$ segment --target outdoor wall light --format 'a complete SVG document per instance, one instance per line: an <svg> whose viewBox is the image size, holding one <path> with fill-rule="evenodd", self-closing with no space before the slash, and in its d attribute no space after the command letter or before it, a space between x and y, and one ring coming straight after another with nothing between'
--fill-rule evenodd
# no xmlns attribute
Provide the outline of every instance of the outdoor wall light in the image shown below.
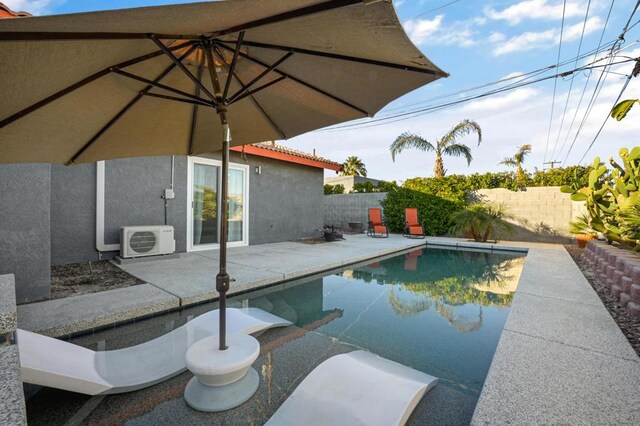
<svg viewBox="0 0 640 426"><path fill-rule="evenodd" d="M261 166L259 165L255 167L255 170L256 174L261 174Z"/></svg>

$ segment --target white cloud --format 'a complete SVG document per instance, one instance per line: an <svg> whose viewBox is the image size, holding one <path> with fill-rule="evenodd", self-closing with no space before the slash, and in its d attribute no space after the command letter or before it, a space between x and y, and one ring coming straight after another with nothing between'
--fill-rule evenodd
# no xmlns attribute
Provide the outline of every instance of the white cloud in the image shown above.
<svg viewBox="0 0 640 426"><path fill-rule="evenodd" d="M49 12L51 7L55 4L59 4L63 2L62 0L4 0L4 4L14 11L24 11L36 15L45 14Z"/></svg>
<svg viewBox="0 0 640 426"><path fill-rule="evenodd" d="M440 27L443 19L444 15L438 15L432 19L420 19L405 21L404 27L410 38L416 45L420 45L428 39L432 37Z"/></svg>
<svg viewBox="0 0 640 426"><path fill-rule="evenodd" d="M563 6L563 1L533 0L525 0L499 11L487 6L484 11L489 18L495 20L504 20L511 25L515 25L526 19L559 20L562 18ZM584 5L578 1L566 1L565 17L584 16Z"/></svg>
<svg viewBox="0 0 640 426"><path fill-rule="evenodd" d="M510 53L527 51L539 48L551 47L557 45L560 39L560 29L552 29L540 32L526 32L499 43L493 50L494 57ZM581 37L584 22L577 22L576 24L566 27L563 34L563 41L573 41ZM588 19L584 32L585 36L603 28L603 23L602 19L596 16Z"/></svg>
<svg viewBox="0 0 640 426"><path fill-rule="evenodd" d="M411 40L417 45L426 44L455 45L461 47L468 47L474 45L476 41L474 26L478 24L474 19L463 21L457 21L443 26L444 15L438 15L431 19L416 19L406 21L403 25Z"/></svg>
<svg viewBox="0 0 640 426"><path fill-rule="evenodd" d="M506 35L502 33L498 32L493 32L489 35L488 40L489 42L494 43L501 42L505 40L506 39Z"/></svg>
<svg viewBox="0 0 640 426"><path fill-rule="evenodd" d="M405 0L396 0L392 3L394 3L395 8L400 8L405 2Z"/></svg>

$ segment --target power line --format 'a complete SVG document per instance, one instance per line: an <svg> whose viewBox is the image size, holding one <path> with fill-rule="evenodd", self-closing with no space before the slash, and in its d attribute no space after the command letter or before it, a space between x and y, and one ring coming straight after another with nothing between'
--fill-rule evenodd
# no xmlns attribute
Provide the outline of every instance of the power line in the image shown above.
<svg viewBox="0 0 640 426"><path fill-rule="evenodd" d="M429 106L424 108L387 117L376 120L372 120L366 123L359 123L358 125L344 126L325 129L324 131L332 132L350 130L357 130L365 128L378 126L413 118L422 115L444 109L448 107L478 99L526 86L553 78L564 77L580 71L608 66L608 65L597 66L589 64L589 66L584 66L574 70L564 72L508 87L503 87L481 94L441 104ZM631 62L634 59L626 59L626 60L614 63L614 65Z"/></svg>
<svg viewBox="0 0 640 426"><path fill-rule="evenodd" d="M568 106L569 101L571 96L571 92L575 78L572 77L568 91L562 116L561 121L551 155L551 158L554 158L555 152L560 140L560 137L564 123ZM591 4L591 0L589 0L587 6L585 15L584 22L578 47L578 51L577 55L579 56L580 54L584 36ZM559 156L564 148L564 143L558 154ZM577 58L574 64L574 68L577 68Z"/></svg>
<svg viewBox="0 0 640 426"><path fill-rule="evenodd" d="M549 122L547 139L545 149L544 159L543 162L546 162L550 138L554 112L556 92L557 88L557 79L555 79L554 82L553 94L552 103ZM561 52L563 33L565 19L566 5L566 0L564 0L563 5L563 10L561 26L560 38L558 48L557 61L559 65Z"/></svg>
<svg viewBox="0 0 640 426"><path fill-rule="evenodd" d="M572 143L563 161L565 163L583 127L595 104L595 100L599 97L600 93L609 74L604 72L600 74L600 75L584 116ZM629 17L629 18L617 40L611 48L609 67L612 65L614 55L614 51L618 48L617 53L629 47L627 45L624 49L619 49L618 46L624 42L626 33L629 31L631 22L640 4L640 0L638 0ZM582 158L584 158L595 142L606 122L608 118L608 114L601 127L588 148L583 155ZM605 66L605 72L607 69ZM598 85L602 82L602 85Z"/></svg>
<svg viewBox="0 0 640 426"><path fill-rule="evenodd" d="M402 22L406 22L417 18L425 15L442 9L459 2L460 0L452 0L447 3L435 8L422 12L419 14L407 19Z"/></svg>
<svg viewBox="0 0 640 426"><path fill-rule="evenodd" d="M322 132L340 130L352 128L359 128L363 126L394 119L400 117L418 114L424 111L424 108L420 108L401 112L371 119L366 119L366 121L362 121L333 126L325 129L317 130ZM593 68L589 66L608 58L606 57L591 62L579 68L532 81L531 83L536 83L542 81L552 78L565 77L576 72ZM494 89L478 96L482 97L506 91L512 89L516 89L530 83L523 83L524 79L516 83ZM451 95L446 95L433 98L421 103L432 102L439 99L450 97ZM553 65L542 70L554 69L557 66ZM455 104L459 101L455 101L452 103L447 103L443 105ZM466 90L456 93L463 93L470 90ZM467 99L473 99L473 97L467 97ZM430 106L425 108L428 109L433 108ZM465 101L464 97L461 101Z"/></svg>
<svg viewBox="0 0 640 426"><path fill-rule="evenodd" d="M560 156L568 140L572 130L585 94L592 74L591 72L587 77L578 103L568 131L558 156ZM605 22L601 35L599 40L597 49L599 49L602 43L614 5L616 0L612 0ZM567 158L570 151L573 147L573 142L567 152ZM597 56L597 52L594 56L593 60L595 60ZM566 156L563 162L563 165L566 160Z"/></svg>
<svg viewBox="0 0 640 426"><path fill-rule="evenodd" d="M585 152L579 160L578 164L582 163L583 160L592 147L599 136L609 118L609 114L608 112L602 124ZM629 75L624 84L619 94L613 104L615 106L619 101L627 87L633 75Z"/></svg>
<svg viewBox="0 0 640 426"><path fill-rule="evenodd" d="M562 62L558 65L554 64L524 73L504 78L473 87L467 88L451 93L406 105L386 109L385 112L387 113L431 102L435 100L443 99L470 92L512 80L520 79L519 82L568 64L577 60L585 59L593 54L595 57L599 53L610 48L617 40L613 40L595 49L593 49L575 58L570 58ZM351 125L362 124L360 123L351 123Z"/></svg>

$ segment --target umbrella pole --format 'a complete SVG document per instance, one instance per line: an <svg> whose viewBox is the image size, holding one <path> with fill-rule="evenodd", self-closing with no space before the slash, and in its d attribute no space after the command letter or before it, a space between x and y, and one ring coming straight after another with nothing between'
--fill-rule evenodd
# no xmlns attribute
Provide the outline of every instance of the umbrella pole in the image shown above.
<svg viewBox="0 0 640 426"><path fill-rule="evenodd" d="M219 272L216 277L216 289L219 293L219 349L223 350L227 349L226 342L226 294L229 288L230 282L230 278L226 270L227 247L228 233L228 179L229 157L229 151L231 136L229 125L227 121L226 111L219 112L223 130L222 169L221 196L221 222L219 264Z"/></svg>
<svg viewBox="0 0 640 426"><path fill-rule="evenodd" d="M228 180L229 158L229 150L231 139L231 135L227 117L227 107L224 101L224 95L219 82L215 62L213 56L213 44L209 41L203 40L202 45L216 100L216 111L218 115L222 126L223 134L222 161L222 170L220 207L220 219L221 223L220 230L219 272L216 277L216 289L219 294L219 350L226 350L226 294L229 289L231 281L226 269L228 230Z"/></svg>

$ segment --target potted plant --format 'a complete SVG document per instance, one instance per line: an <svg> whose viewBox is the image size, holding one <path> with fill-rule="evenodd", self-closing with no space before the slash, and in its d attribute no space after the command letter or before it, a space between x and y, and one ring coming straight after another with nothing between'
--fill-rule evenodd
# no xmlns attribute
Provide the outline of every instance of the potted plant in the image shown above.
<svg viewBox="0 0 640 426"><path fill-rule="evenodd" d="M585 214L582 214L578 219L570 223L569 231L574 234L578 245L581 248L585 248L589 241L597 238L597 232L590 225L589 217Z"/></svg>
<svg viewBox="0 0 640 426"><path fill-rule="evenodd" d="M512 225L506 221L512 217L506 210L503 204L496 206L482 202L473 203L453 214L452 218L453 224L449 231L455 234L465 233L478 242L487 242L492 236L495 238L502 235L507 235L511 233L513 229Z"/></svg>

